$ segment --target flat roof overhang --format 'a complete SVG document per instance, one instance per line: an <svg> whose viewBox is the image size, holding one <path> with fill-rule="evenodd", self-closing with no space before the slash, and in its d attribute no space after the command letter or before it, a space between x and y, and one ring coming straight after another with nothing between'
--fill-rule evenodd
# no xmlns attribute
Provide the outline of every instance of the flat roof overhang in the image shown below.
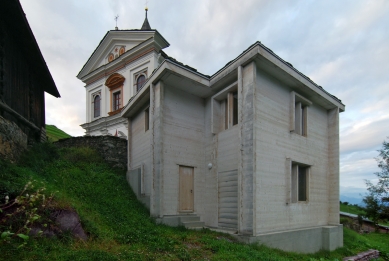
<svg viewBox="0 0 389 261"><path fill-rule="evenodd" d="M156 85L160 81L162 81L164 85L182 90L199 97L206 98L213 95L214 91L209 86L209 79L184 67L169 60L165 60L148 79L143 87L136 95L132 97L122 111L120 116L127 118L131 118L142 108L143 108L150 98L150 89L152 85Z"/></svg>

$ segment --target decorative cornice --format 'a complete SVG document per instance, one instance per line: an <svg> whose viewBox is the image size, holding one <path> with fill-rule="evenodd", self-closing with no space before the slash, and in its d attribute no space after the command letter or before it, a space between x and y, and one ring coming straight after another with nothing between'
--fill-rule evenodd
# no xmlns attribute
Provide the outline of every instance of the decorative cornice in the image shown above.
<svg viewBox="0 0 389 261"><path fill-rule="evenodd" d="M114 73L106 80L105 84L109 89L113 89L117 88L123 84L125 80L125 79L121 74L115 73Z"/></svg>
<svg viewBox="0 0 389 261"><path fill-rule="evenodd" d="M136 56L128 60L123 61L122 63L117 64L117 66L108 71L106 71L104 70L97 75L89 81L86 82L86 85L89 85L97 81L118 71L123 68L127 65L144 56L154 51L156 51L154 47L151 48Z"/></svg>

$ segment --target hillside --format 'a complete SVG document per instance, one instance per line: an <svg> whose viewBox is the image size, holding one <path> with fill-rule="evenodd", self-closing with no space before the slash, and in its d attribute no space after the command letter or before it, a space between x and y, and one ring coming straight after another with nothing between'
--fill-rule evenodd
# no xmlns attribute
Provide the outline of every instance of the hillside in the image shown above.
<svg viewBox="0 0 389 261"><path fill-rule="evenodd" d="M90 238L85 242L74 239L67 233L52 239L47 239L42 237L25 239L15 236L3 236L5 231L21 233L25 222L24 215L14 216L12 224L3 221L5 217L0 215L0 233L2 237L0 244L1 260L8 260L310 260L338 260L372 248L380 249L384 254L388 252L388 236L376 234L360 235L348 229L344 229L345 247L330 253L322 252L311 255L288 253L257 245L247 245L236 242L230 235L213 232L208 229L193 231L181 227L175 228L155 224L154 220L148 216L148 211L137 200L127 183L124 172L117 171L107 166L94 151L84 148L59 150L49 143L37 145L23 157L20 165L13 165L0 161L0 192L1 204L7 194L11 201L20 193L28 182L32 181L35 187L22 192L23 198L28 198L26 194L33 195L39 188L44 187L45 203L37 205L35 212L39 217L32 223L53 225L49 219L52 209L74 209L78 212L84 229ZM51 204L49 198L54 192L54 197ZM29 213L34 212L33 207ZM22 229L18 232L18 226Z"/></svg>
<svg viewBox="0 0 389 261"><path fill-rule="evenodd" d="M60 139L67 138L71 137L71 136L60 129L59 129L54 125L46 125L46 133L49 142L53 142L58 140Z"/></svg>

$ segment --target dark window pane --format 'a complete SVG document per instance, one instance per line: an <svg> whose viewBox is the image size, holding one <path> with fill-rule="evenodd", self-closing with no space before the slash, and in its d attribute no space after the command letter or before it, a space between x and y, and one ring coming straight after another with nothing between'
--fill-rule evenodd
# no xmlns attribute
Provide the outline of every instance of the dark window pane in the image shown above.
<svg viewBox="0 0 389 261"><path fill-rule="evenodd" d="M96 97L95 95L94 102L94 116L95 118L100 116L100 97L98 94Z"/></svg>
<svg viewBox="0 0 389 261"><path fill-rule="evenodd" d="M137 79L137 92L142 88L146 80L146 77L144 75L140 75Z"/></svg>
<svg viewBox="0 0 389 261"><path fill-rule="evenodd" d="M307 199L307 194L306 196L307 188L307 180L306 175L307 173L306 168L300 167L298 169L298 201L306 201Z"/></svg>
<svg viewBox="0 0 389 261"><path fill-rule="evenodd" d="M232 108L233 112L233 125L239 124L238 123L238 94L237 92L233 92L233 110Z"/></svg>
<svg viewBox="0 0 389 261"><path fill-rule="evenodd" d="M120 107L120 92L117 92L113 94L113 111L118 110Z"/></svg>

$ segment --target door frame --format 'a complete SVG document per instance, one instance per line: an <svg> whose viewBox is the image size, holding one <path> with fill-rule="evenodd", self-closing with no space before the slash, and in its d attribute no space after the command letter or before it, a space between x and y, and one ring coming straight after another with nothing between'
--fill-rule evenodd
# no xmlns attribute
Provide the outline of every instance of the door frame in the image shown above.
<svg viewBox="0 0 389 261"><path fill-rule="evenodd" d="M178 212L183 213L193 213L194 211L194 171L195 167L191 166L183 165L177 165L179 166L178 173L179 178L178 183ZM183 186L181 186L182 178L181 172L181 168L189 168L192 170L191 187L189 184L189 191L190 189L189 197L191 202L189 202L189 207L191 207L191 209L183 209L182 202L182 198L186 196L184 193L183 188Z"/></svg>

